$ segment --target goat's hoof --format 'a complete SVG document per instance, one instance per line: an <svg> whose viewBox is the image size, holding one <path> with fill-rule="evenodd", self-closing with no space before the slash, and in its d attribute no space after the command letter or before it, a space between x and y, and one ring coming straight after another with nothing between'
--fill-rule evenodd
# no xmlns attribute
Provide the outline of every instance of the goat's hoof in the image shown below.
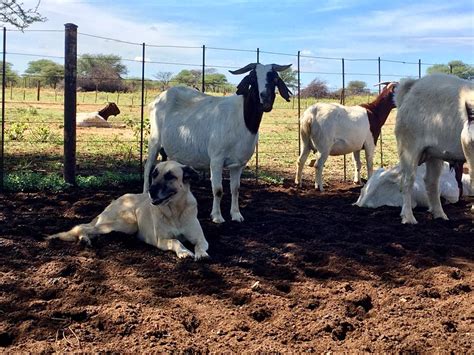
<svg viewBox="0 0 474 355"><path fill-rule="evenodd" d="M244 220L244 219L240 212L236 212L238 213L231 213L232 219L232 221L241 222L245 221Z"/></svg>
<svg viewBox="0 0 474 355"><path fill-rule="evenodd" d="M434 219L438 219L440 218L444 220L449 220L449 219L445 213L443 212L439 212L441 213L433 213L433 215Z"/></svg>
<svg viewBox="0 0 474 355"><path fill-rule="evenodd" d="M224 218L222 216L218 216L214 217L211 214L212 221L213 223L220 224L225 222Z"/></svg>

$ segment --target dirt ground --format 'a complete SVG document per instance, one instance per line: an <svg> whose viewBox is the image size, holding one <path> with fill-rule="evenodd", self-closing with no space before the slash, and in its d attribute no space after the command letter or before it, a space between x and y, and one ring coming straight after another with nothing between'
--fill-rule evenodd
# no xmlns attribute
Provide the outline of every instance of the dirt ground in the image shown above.
<svg viewBox="0 0 474 355"><path fill-rule="evenodd" d="M199 204L199 217L210 246L211 259L203 262L179 260L170 252L162 252L123 234L113 233L96 240L93 247L59 241L48 242L43 239L47 234L64 230L94 217L113 199L125 192L138 192L139 186L96 191L79 190L60 193L7 193L0 196L0 351L23 352L105 351L122 352L149 351L191 353L224 352L335 352L348 351L379 352L472 352L474 335L474 242L473 215L468 211L473 199L445 207L450 221L432 220L425 209L415 209L419 225L401 225L398 208L365 209L350 205L357 199L360 189L348 183L332 182L325 193L316 192L308 186L298 190L290 183L278 186L243 180L241 192L241 211L245 218L244 223L228 222L215 226L208 217L212 202L209 182L203 182L192 188ZM223 199L224 218L229 219L230 197L228 192Z"/></svg>

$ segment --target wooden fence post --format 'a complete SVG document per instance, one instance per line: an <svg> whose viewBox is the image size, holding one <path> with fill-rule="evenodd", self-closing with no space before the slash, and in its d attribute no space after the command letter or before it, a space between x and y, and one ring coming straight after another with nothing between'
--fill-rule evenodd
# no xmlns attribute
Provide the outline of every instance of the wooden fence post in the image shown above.
<svg viewBox="0 0 474 355"><path fill-rule="evenodd" d="M76 100L77 78L77 25L68 22L65 26L65 54L64 77L64 171L63 173L65 182L76 186L75 174L76 166Z"/></svg>

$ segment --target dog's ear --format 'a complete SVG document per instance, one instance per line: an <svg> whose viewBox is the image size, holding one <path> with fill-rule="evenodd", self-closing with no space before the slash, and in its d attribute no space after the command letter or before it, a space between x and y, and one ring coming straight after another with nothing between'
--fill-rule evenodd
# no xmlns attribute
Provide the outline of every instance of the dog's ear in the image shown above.
<svg viewBox="0 0 474 355"><path fill-rule="evenodd" d="M183 174L183 181L184 183L188 183L192 181L195 182L199 180L199 175L197 171L191 167L189 166L184 166L183 168L182 166Z"/></svg>
<svg viewBox="0 0 474 355"><path fill-rule="evenodd" d="M156 164L152 164L149 175L149 180L148 180L150 185L151 185L153 178L156 166Z"/></svg>

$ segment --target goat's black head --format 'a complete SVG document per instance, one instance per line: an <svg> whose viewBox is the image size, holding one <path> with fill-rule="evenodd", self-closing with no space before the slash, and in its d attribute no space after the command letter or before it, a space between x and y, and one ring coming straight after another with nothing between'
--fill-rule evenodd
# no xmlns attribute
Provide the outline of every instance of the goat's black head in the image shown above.
<svg viewBox="0 0 474 355"><path fill-rule="evenodd" d="M259 97L258 98L264 112L268 112L272 110L273 105L275 98L275 88L278 88L280 94L285 100L290 101L291 92L281 78L279 77L278 72L288 69L291 65L279 65L275 64L265 65L257 63L252 63L240 69L233 71L229 71L233 74L242 74L247 72L251 72L237 85L237 94L246 96L252 92Z"/></svg>

